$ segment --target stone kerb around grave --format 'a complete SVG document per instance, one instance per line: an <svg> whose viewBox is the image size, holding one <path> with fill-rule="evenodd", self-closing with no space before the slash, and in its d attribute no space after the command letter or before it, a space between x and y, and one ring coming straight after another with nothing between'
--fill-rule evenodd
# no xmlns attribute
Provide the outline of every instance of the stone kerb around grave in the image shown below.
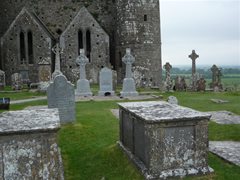
<svg viewBox="0 0 240 180"><path fill-rule="evenodd" d="M64 180L62 161L56 138L57 132L60 128L59 114L57 109L39 109L37 110L24 110L20 111L4 112L0 114L0 179L6 180L15 179L55 179Z"/></svg>
<svg viewBox="0 0 240 180"><path fill-rule="evenodd" d="M120 124L120 140L119 145L128 156L142 172L146 179L164 179L170 177L182 177L190 175L205 174L209 173L213 171L208 165L208 122L211 116L194 110L165 102L159 102L154 101L150 102L141 102L119 103L120 111L119 110Z"/></svg>
<svg viewBox="0 0 240 180"><path fill-rule="evenodd" d="M99 93L98 91L99 96L111 96L109 95L113 96L115 94L113 90L113 75L112 70L106 67L105 66L102 70L101 68L99 79L100 84L100 88Z"/></svg>
<svg viewBox="0 0 240 180"><path fill-rule="evenodd" d="M61 75L57 75L54 79L53 82L51 82L47 90L48 106L48 108L58 108L59 110L60 120L61 124L72 122L74 122L76 118L75 101L75 97L74 86L70 83L72 82L67 81L66 77L64 75L60 74Z"/></svg>

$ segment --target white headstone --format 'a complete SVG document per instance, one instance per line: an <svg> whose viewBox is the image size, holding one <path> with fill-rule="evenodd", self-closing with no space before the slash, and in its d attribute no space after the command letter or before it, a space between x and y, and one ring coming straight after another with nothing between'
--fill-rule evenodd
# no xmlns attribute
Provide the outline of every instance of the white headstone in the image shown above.
<svg viewBox="0 0 240 180"><path fill-rule="evenodd" d="M178 101L176 97L174 96L169 96L167 100L168 103L172 104L176 104L177 106L178 102Z"/></svg>
<svg viewBox="0 0 240 180"><path fill-rule="evenodd" d="M105 66L102 70L101 68L99 79L100 78L99 80L100 84L100 89L98 93L100 97L101 96L114 95L113 86L113 75L112 70L106 67Z"/></svg>
<svg viewBox="0 0 240 180"><path fill-rule="evenodd" d="M54 79L53 82L51 82L47 90L48 103L48 107L51 108L58 108L59 110L60 119L61 123L66 123L75 121L75 101L74 86L68 81L64 75L60 74L61 75L57 75Z"/></svg>

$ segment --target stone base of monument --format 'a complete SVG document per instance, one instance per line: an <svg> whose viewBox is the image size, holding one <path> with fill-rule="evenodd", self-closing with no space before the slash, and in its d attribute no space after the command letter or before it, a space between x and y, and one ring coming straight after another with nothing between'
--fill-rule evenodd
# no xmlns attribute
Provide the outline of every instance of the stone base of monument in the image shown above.
<svg viewBox="0 0 240 180"><path fill-rule="evenodd" d="M77 85L76 94L75 92L76 96L91 96L93 95L90 88L90 84L88 80L84 79L81 79L77 81Z"/></svg>
<svg viewBox="0 0 240 180"><path fill-rule="evenodd" d="M122 97L137 96L138 96L138 92L136 91L135 82L133 78L125 78L123 84L123 88L121 92L120 91L120 96Z"/></svg>
<svg viewBox="0 0 240 180"><path fill-rule="evenodd" d="M57 132L60 128L60 123L58 111L57 109L39 109L37 110L28 110L8 112L2 112L0 119L0 179L56 179L63 180L64 176L61 156L60 151L57 144Z"/></svg>
<svg viewBox="0 0 240 180"><path fill-rule="evenodd" d="M213 172L213 169L208 166L208 122L211 116L188 108L184 108L174 104L170 104L166 102L153 102L119 103L120 111L119 110L120 122L120 140L119 145L122 149L141 171L145 178L146 179L164 179L174 177L182 177L192 175L207 174Z"/></svg>

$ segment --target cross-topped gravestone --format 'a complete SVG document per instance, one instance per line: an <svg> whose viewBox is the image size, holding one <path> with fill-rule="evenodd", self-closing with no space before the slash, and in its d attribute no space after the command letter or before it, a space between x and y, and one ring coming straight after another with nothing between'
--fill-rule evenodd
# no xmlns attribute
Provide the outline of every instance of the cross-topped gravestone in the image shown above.
<svg viewBox="0 0 240 180"><path fill-rule="evenodd" d="M196 72L196 59L199 58L199 55L196 54L195 50L192 50L192 55L191 53L188 57L192 60L192 74L193 76Z"/></svg>
<svg viewBox="0 0 240 180"><path fill-rule="evenodd" d="M79 96L92 96L92 93L90 89L90 84L88 80L86 78L86 72L85 67L88 62L89 64L89 59L85 56L85 52L84 49L80 49L80 54L77 58L76 60L76 64L80 66L80 78L77 82L77 86L76 95Z"/></svg>
<svg viewBox="0 0 240 180"><path fill-rule="evenodd" d="M63 52L63 51L62 47L61 49L58 42L52 49L53 53L54 51L55 57L55 69L53 74L52 75L52 79L54 79L57 75L62 74L60 67L60 56Z"/></svg>
<svg viewBox="0 0 240 180"><path fill-rule="evenodd" d="M121 92L120 91L121 97L133 96L137 96L138 94L137 90L136 92L135 82L133 78L132 67L133 62L134 64L135 59L131 54L131 49L129 48L126 49L126 53L125 55L122 59L122 60L126 65L126 76L123 83L123 88Z"/></svg>

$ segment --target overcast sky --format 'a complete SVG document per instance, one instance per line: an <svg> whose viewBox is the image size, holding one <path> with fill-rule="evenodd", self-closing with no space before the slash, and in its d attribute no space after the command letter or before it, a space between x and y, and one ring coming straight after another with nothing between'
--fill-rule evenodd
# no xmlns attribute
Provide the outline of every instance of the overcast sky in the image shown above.
<svg viewBox="0 0 240 180"><path fill-rule="evenodd" d="M197 65L211 65L215 64L219 66L228 65L240 65L240 0L160 0L162 40L162 56L163 64L169 62L173 65L191 65L191 61L188 56L194 48L200 57L197 60Z"/></svg>

